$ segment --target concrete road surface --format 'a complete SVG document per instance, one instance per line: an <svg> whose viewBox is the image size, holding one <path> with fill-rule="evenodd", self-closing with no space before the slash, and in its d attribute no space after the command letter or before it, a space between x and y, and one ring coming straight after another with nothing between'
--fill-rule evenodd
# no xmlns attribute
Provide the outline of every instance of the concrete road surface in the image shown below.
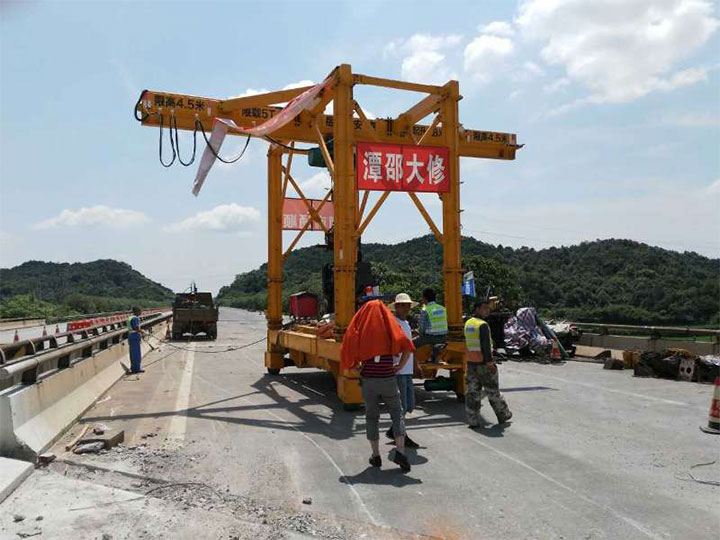
<svg viewBox="0 0 720 540"><path fill-rule="evenodd" d="M604 371L601 365L575 362L559 365L507 362L500 367L501 387L514 413L513 423L499 427L486 401L482 411L488 425L474 431L465 426L463 408L451 392L428 393L417 387L419 409L407 420L410 433L422 448L409 454L413 469L405 476L386 457L392 447L383 440L383 470L370 468L363 413L345 412L334 394L334 379L323 371L287 369L279 376L266 375L262 362L263 343L237 348L264 338L264 319L258 314L223 308L217 342L169 343L145 358L146 374L124 377L80 421L125 429L125 444L107 453L82 456L64 452L64 443L80 430L78 424L55 449L59 459L47 469L39 470L0 506L0 538L39 530L44 538L395 538L434 537L453 539L715 539L720 523L720 487L691 480L720 480L719 464L692 468L719 459L720 438L702 433L697 427L706 423L712 387L691 383L633 378L630 372Z"/></svg>

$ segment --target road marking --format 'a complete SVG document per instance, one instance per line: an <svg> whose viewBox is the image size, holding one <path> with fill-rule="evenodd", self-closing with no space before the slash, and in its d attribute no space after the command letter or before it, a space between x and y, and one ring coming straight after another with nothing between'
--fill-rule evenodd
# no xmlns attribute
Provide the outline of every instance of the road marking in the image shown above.
<svg viewBox="0 0 720 540"><path fill-rule="evenodd" d="M589 503L602 509L636 529L648 537L657 540L664 540L664 537L656 534L649 530L641 524L631 518L619 513L613 509L586 496L567 485L536 469L529 464L478 439L460 432L461 436L499 455L504 458L517 464L536 474L547 481L565 490Z"/></svg>
<svg viewBox="0 0 720 540"><path fill-rule="evenodd" d="M628 392L596 385L575 381L541 373L503 366L503 370L536 376L540 376L574 385L581 386L623 395L674 405L683 406L691 406L688 403L665 399L632 392Z"/></svg>
<svg viewBox="0 0 720 540"><path fill-rule="evenodd" d="M360 506L374 526L382 526L373 516L355 487L341 468L325 449L320 446L317 442L304 432L272 411L263 408L263 405L255 402L246 397L240 397L239 399L258 409L264 413L273 417L277 420L288 426L299 433L319 450L334 467L356 498ZM197 375L199 379L224 392L227 390L201 376Z"/></svg>
<svg viewBox="0 0 720 540"><path fill-rule="evenodd" d="M185 411L189 408L190 396L194 363L195 349L187 349L185 356L185 365L178 390L175 408L175 412ZM187 428L187 414L177 414L171 417L168 433L168 438L173 439L179 442L184 442Z"/></svg>
<svg viewBox="0 0 720 540"><path fill-rule="evenodd" d="M345 474L341 468L325 449L320 446L317 442L304 432L285 420L281 417L270 410L262 409L262 411L274 417L281 422L287 425L299 433L317 448L329 461L340 475L344 481L350 488L353 493L356 497L360 505L374 526L379 526L379 524L370 512L359 493L355 487ZM246 398L240 398L255 406L261 406Z"/></svg>

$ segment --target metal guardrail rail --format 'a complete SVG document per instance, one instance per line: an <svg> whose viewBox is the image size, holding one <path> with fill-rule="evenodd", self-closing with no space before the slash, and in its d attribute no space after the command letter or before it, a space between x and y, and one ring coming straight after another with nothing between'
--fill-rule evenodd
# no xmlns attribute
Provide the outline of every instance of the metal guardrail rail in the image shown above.
<svg viewBox="0 0 720 540"><path fill-rule="evenodd" d="M714 336L720 340L720 329L697 328L685 327L651 326L640 326L617 324L591 323L572 322L572 324L579 328L594 328L600 330L602 334L607 334L612 330L620 330L626 332L633 332L637 333L641 332L648 335L653 336L671 335L675 336L679 335L692 336Z"/></svg>
<svg viewBox="0 0 720 540"><path fill-rule="evenodd" d="M61 344L66 345L72 344L80 340L86 339L106 333L110 331L126 327L127 321L115 321L102 323L89 327L23 340L12 343L0 345L0 365L4 365L15 359L27 356L32 356L48 349L54 349L59 348ZM141 322L146 321L158 315L155 313L140 316ZM79 335L79 339L75 338Z"/></svg>
<svg viewBox="0 0 720 540"><path fill-rule="evenodd" d="M0 350L4 356L7 349L30 346L34 352L28 355L5 362L0 367L0 382L15 378L20 375L20 383L25 385L37 383L38 375L52 370L69 368L75 360L91 357L94 350L104 350L126 339L128 331L124 323L109 323L76 331L34 339L3 346ZM154 314L141 317L141 328L148 328L172 318L171 312L163 314ZM62 346L58 346L57 337L64 337L69 340ZM81 334L81 340L75 341L74 334ZM50 349L45 349L45 342L51 342Z"/></svg>

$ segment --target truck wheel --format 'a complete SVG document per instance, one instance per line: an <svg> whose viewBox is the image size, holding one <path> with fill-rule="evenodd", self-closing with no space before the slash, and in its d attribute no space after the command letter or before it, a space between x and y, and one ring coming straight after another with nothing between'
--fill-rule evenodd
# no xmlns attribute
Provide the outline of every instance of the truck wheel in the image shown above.
<svg viewBox="0 0 720 540"><path fill-rule="evenodd" d="M272 368L268 367L267 369L267 373L271 375L279 375L280 371L281 371L280 368Z"/></svg>

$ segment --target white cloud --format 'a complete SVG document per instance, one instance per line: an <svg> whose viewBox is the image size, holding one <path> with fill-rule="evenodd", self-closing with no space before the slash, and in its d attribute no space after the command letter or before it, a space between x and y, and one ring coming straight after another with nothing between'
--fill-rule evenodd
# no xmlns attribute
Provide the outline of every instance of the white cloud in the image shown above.
<svg viewBox="0 0 720 540"><path fill-rule="evenodd" d="M570 85L571 81L565 77L563 77L553 82L548 84L543 87L543 91L547 94L555 93Z"/></svg>
<svg viewBox="0 0 720 540"><path fill-rule="evenodd" d="M331 186L331 180L329 174L323 170L305 180L299 182L300 187L306 197L321 198L325 196L326 192Z"/></svg>
<svg viewBox="0 0 720 540"><path fill-rule="evenodd" d="M237 95L229 97L228 99L240 98L245 97L267 93L274 91L275 90L269 90L265 88L256 89L254 88L247 88L245 91ZM308 86L311 86L315 84L312 80L302 80L301 81L293 82L286 85L281 90L286 90Z"/></svg>
<svg viewBox="0 0 720 540"><path fill-rule="evenodd" d="M706 188L707 192L708 192L714 195L720 195L720 178L716 180Z"/></svg>
<svg viewBox="0 0 720 540"><path fill-rule="evenodd" d="M472 75L478 82L485 83L489 82L508 69L508 61L515 51L514 43L510 38L487 34L482 34L473 39L464 49L464 69Z"/></svg>
<svg viewBox="0 0 720 540"><path fill-rule="evenodd" d="M286 90L311 86L315 85L316 83L311 80L301 80L301 81L290 83L286 85L281 89Z"/></svg>
<svg viewBox="0 0 720 540"><path fill-rule="evenodd" d="M148 220L144 213L138 211L108 207L103 205L97 205L89 207L84 207L76 210L66 209L61 212L58 216L39 222L31 227L38 230L65 227L105 226L118 229L130 228L147 222Z"/></svg>
<svg viewBox="0 0 720 540"><path fill-rule="evenodd" d="M260 213L256 208L241 206L235 203L220 205L208 211L200 212L177 223L164 227L164 231L171 232L212 231L233 232L245 230L248 226L260 221Z"/></svg>
<svg viewBox="0 0 720 540"><path fill-rule="evenodd" d="M708 112L706 113L689 113L679 114L667 117L663 122L664 124L685 127L720 127L720 115L712 112Z"/></svg>
<svg viewBox="0 0 720 540"><path fill-rule="evenodd" d="M401 75L403 79L415 82L434 84L442 84L457 76L450 70L446 57L446 50L456 46L462 41L462 36L454 34L446 35L415 34L406 40L393 40L386 45L383 51L383 56L404 55L401 64Z"/></svg>
<svg viewBox="0 0 720 540"><path fill-rule="evenodd" d="M571 81L579 83L589 90L590 95L573 103L620 103L632 101L656 90L668 91L705 80L708 70L701 66L677 71L677 65L705 43L718 26L718 21L713 15L713 6L708 0L629 0L606 2L579 0L528 0L521 6L515 22L525 38L542 44L541 56L548 64L561 66Z"/></svg>
<svg viewBox="0 0 720 540"><path fill-rule="evenodd" d="M494 21L486 25L479 27L480 32L484 34L489 34L499 36L508 37L513 36L515 32L511 25L507 22L503 21Z"/></svg>

